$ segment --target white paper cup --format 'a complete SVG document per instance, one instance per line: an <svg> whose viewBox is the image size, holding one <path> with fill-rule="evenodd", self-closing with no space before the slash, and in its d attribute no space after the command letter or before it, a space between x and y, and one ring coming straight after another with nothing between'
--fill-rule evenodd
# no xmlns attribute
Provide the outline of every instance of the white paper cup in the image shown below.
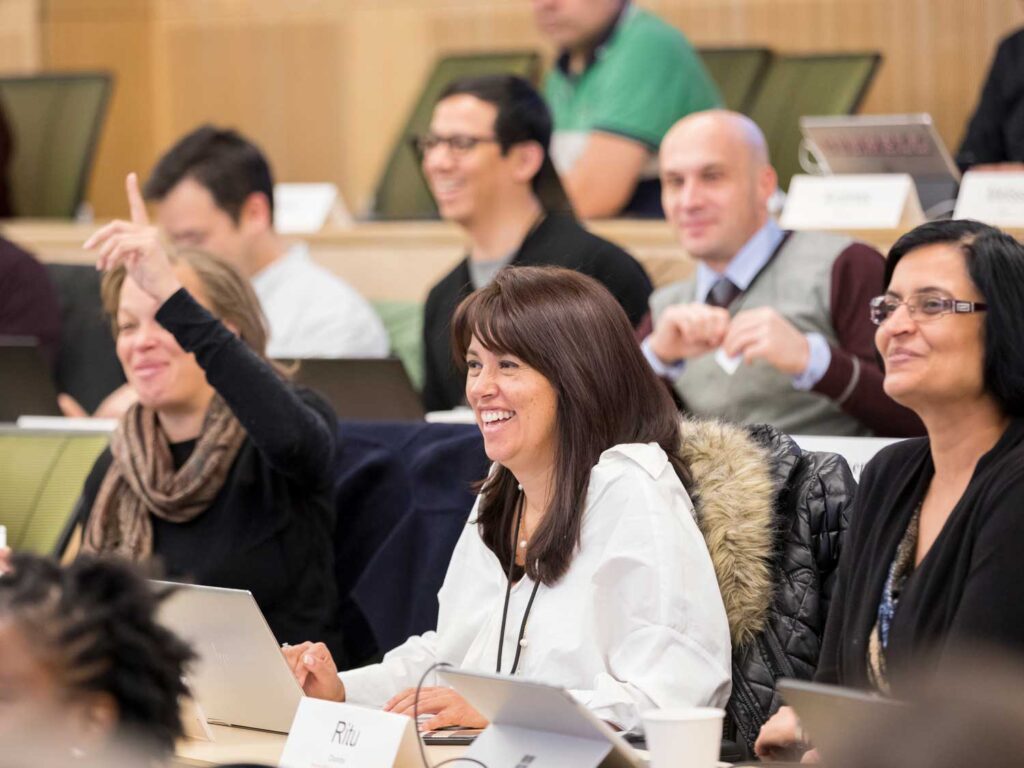
<svg viewBox="0 0 1024 768"><path fill-rule="evenodd" d="M650 710L642 714L647 747L650 757L651 768L715 768L718 763L721 745L724 710L710 707L693 707Z"/></svg>

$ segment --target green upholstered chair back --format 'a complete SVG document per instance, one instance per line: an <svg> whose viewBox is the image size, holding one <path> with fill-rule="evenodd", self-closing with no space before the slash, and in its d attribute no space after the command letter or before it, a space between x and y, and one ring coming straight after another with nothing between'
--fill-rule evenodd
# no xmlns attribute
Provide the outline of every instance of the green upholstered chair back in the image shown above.
<svg viewBox="0 0 1024 768"><path fill-rule="evenodd" d="M437 217L437 208L421 173L418 158L410 143L412 137L427 130L437 97L450 82L458 78L494 74L513 74L521 76L536 84L539 80L541 67L539 54L532 51L516 51L445 56L437 61L389 155L385 168L376 188L370 214L374 219L424 219Z"/></svg>
<svg viewBox="0 0 1024 768"><path fill-rule="evenodd" d="M423 347L422 341L423 329L423 303L408 301L373 301L373 306L380 317L389 336L392 354L401 360L416 390L422 390L424 374Z"/></svg>
<svg viewBox="0 0 1024 768"><path fill-rule="evenodd" d="M751 103L748 114L761 128L767 139L772 162L779 175L779 185L785 191L793 174L800 172L799 159L800 134L798 121L801 116L852 114L857 110L877 70L881 57L879 53L846 53L830 55L777 56L772 60Z"/></svg>
<svg viewBox="0 0 1024 768"><path fill-rule="evenodd" d="M749 107L771 60L772 54L768 48L699 48L698 52L707 70L718 87L725 107L731 110L745 113Z"/></svg>
<svg viewBox="0 0 1024 768"><path fill-rule="evenodd" d="M73 217L84 197L111 87L111 75L101 73L74 74L0 78L0 106L11 133L13 149L9 178L15 215L26 217Z"/></svg>
<svg viewBox="0 0 1024 768"><path fill-rule="evenodd" d="M0 430L0 524L7 526L8 544L16 550L50 555L57 544L81 493L84 481L98 456L109 441L109 435L93 433L55 433L13 429Z"/></svg>

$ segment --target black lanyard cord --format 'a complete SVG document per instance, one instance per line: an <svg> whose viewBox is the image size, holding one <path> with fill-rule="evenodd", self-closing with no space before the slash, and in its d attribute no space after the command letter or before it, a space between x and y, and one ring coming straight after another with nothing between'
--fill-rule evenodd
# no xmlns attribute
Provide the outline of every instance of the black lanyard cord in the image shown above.
<svg viewBox="0 0 1024 768"><path fill-rule="evenodd" d="M521 494L518 507L516 528L513 540L513 549L507 573L507 582L499 638L496 667L496 673L501 674L502 659L506 625L512 585L512 575L515 565L516 549L521 530L523 510L525 502ZM524 636L527 623L540 583L540 581L535 582L522 619L518 635L515 655L509 675L514 675L518 667L520 657L524 642Z"/></svg>

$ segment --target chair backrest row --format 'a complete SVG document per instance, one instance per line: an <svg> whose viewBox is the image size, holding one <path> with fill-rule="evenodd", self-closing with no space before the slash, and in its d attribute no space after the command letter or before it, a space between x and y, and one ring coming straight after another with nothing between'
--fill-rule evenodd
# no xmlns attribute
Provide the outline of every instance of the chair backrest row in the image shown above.
<svg viewBox="0 0 1024 768"><path fill-rule="evenodd" d="M0 120L4 121L11 140L12 150L9 169L13 214L22 217L74 217L84 197L111 90L112 78L107 73L89 72L0 78Z"/></svg>
<svg viewBox="0 0 1024 768"><path fill-rule="evenodd" d="M781 188L787 188L791 176L800 171L798 155L800 133L797 121L801 115L830 115L853 114L861 102L882 58L877 52L812 55L777 55L765 47L698 48L701 58L720 91L725 107L750 115L766 134L773 162L779 174ZM408 139L428 128L434 103L446 84L459 77L501 73L518 74L536 83L540 78L540 57L534 50L447 56L438 59L390 153L375 192L371 215L378 219L408 219L437 218L437 210L419 168L419 160Z"/></svg>
<svg viewBox="0 0 1024 768"><path fill-rule="evenodd" d="M793 175L800 172L799 151L801 136L798 121L802 115L850 115L858 109L881 62L878 52L863 52L810 55L778 55L766 48L749 48L707 48L698 51L710 74L717 84L725 107L749 115L765 133L773 164L778 172L780 188L786 189Z"/></svg>

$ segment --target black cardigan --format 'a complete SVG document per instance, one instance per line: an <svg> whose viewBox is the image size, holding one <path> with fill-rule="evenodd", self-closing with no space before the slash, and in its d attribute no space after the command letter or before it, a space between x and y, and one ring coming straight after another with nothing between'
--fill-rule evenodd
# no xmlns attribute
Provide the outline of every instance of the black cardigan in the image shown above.
<svg viewBox="0 0 1024 768"><path fill-rule="evenodd" d="M219 494L205 512L187 523L175 524L154 517L154 553L171 579L252 591L279 643L322 639L339 648L333 617L337 602L334 577L332 476L336 420L329 406L311 392L294 390L240 340L182 289L161 305L156 317L186 351L193 351L209 382L221 395L244 427L246 438ZM112 458L108 450L101 455L87 479L79 507L81 522L85 524ZM182 462L193 446L177 443L171 451Z"/></svg>
<svg viewBox="0 0 1024 768"><path fill-rule="evenodd" d="M929 652L938 656L923 663L941 666L943 651L956 647L998 646L1017 652L1024 651L1024 419L1013 420L995 446L979 460L970 482L932 546L905 585L890 630L886 661L894 694L899 695L900 685ZM934 473L928 440L918 437L885 448L865 467L854 505L853 518L842 555L816 681L867 688L867 640L876 620L882 589L897 546Z"/></svg>
<svg viewBox="0 0 1024 768"><path fill-rule="evenodd" d="M647 314L652 285L642 266L620 247L589 232L570 216L549 214L524 240L512 261L512 265L555 266L573 269L596 279L608 289L622 306L635 328ZM423 335L425 377L422 398L427 411L451 409L465 402L465 375L460 373L453 362L450 339L450 323L456 307L472 290L467 257L431 289L425 304Z"/></svg>

